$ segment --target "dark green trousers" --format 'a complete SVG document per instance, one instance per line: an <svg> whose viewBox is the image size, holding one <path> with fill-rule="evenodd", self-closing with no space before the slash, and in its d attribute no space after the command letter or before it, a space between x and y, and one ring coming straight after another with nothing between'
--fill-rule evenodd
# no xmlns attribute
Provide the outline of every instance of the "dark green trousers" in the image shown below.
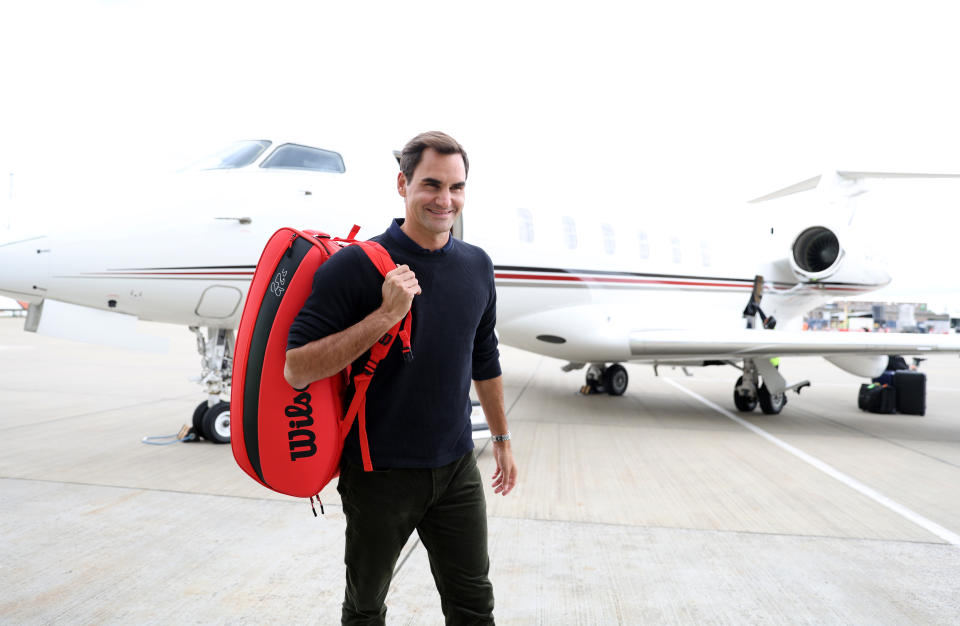
<svg viewBox="0 0 960 626"><path fill-rule="evenodd" d="M493 592L488 577L489 566L485 501L481 478L474 454L470 452L454 463L437 469L400 469L364 472L362 467L344 462L338 484L347 523L345 552L346 588L342 614L342 624L385 624L385 600L399 555L410 535L416 530L426 550L447 624L493 624Z"/></svg>

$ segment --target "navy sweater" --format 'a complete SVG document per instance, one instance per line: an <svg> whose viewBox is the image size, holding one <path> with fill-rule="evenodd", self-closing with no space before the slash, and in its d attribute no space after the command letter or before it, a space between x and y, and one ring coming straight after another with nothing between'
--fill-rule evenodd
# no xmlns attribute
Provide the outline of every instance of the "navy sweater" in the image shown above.
<svg viewBox="0 0 960 626"><path fill-rule="evenodd" d="M367 393L366 422L372 462L375 469L440 467L456 460L473 449L469 395L470 381L491 379L501 374L497 341L494 332L496 299L492 261L482 249L451 237L447 245L439 251L424 250L399 229L404 220L397 219L384 234L371 238L387 250L396 264L407 264L414 271L423 292L413 299L411 345L414 360L404 363L398 338L376 370ZM381 306L382 277L360 247L352 246L339 251L320 267L314 276L313 291L290 328L288 350L348 328ZM356 464L362 464L356 422L345 441L344 458ZM368 351L352 364L351 373L361 372L369 355ZM351 384L346 401L348 406L352 392Z"/></svg>

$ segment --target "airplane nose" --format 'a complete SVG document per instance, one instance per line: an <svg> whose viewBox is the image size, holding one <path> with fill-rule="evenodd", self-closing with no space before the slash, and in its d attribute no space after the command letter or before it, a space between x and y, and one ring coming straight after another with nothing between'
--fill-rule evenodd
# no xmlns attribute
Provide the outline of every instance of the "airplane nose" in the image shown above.
<svg viewBox="0 0 960 626"><path fill-rule="evenodd" d="M39 302L43 299L49 279L49 244L47 236L35 236L33 237L12 237L0 244L0 292L9 297L30 302Z"/></svg>

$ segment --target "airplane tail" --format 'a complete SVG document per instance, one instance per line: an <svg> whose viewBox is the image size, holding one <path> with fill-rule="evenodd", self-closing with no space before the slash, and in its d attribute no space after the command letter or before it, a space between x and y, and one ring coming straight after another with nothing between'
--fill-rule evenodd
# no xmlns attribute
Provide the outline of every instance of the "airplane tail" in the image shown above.
<svg viewBox="0 0 960 626"><path fill-rule="evenodd" d="M823 173L749 201L750 205L781 198L805 191L814 191L819 197L824 206L831 206L847 213L846 226L851 226L857 211L856 198L869 190L861 184L862 181L872 179L951 179L960 178L960 174L933 173L872 172L868 171L829 170Z"/></svg>
<svg viewBox="0 0 960 626"><path fill-rule="evenodd" d="M814 189L830 195L851 198L866 192L858 183L867 179L927 179L960 178L960 174L927 173L871 172L859 171L832 170L749 201L751 204L763 202Z"/></svg>

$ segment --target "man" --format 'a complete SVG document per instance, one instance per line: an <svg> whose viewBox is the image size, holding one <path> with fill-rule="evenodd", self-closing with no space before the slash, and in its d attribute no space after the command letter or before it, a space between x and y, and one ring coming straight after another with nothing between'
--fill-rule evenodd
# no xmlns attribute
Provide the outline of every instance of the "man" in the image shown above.
<svg viewBox="0 0 960 626"><path fill-rule="evenodd" d="M291 328L284 374L294 388L334 374L352 364L351 372L362 371L371 346L412 309L411 361L403 360L398 340L377 368L366 396L366 430L374 472L363 470L356 422L346 440L338 487L346 520L346 588L342 614L343 624L384 624L386 610L384 602L399 553L413 530L417 531L428 555L447 624L492 624L493 595L488 576L486 512L482 484L473 451L469 391L471 377L491 430L496 469L491 482L495 493L508 494L518 479L505 415L499 355L494 331L496 298L491 260L482 250L451 237L451 229L463 207L469 162L463 148L447 134L429 131L412 139L402 150L396 188L405 203L405 219L395 220L384 234L375 237L399 266L382 278L362 250L349 246L331 257L316 273L312 293Z"/></svg>

